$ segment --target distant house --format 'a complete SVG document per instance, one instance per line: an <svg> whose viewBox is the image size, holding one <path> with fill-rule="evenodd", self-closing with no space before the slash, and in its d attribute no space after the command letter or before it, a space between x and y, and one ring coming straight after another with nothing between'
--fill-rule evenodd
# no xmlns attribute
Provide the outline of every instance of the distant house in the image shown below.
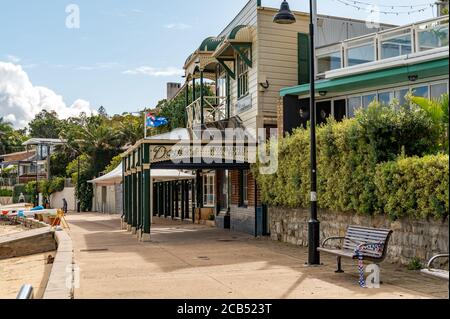
<svg viewBox="0 0 450 319"><path fill-rule="evenodd" d="M22 152L13 153L2 155L0 157L0 170L3 170L7 168L14 168L7 178L3 178L3 182L4 186L13 186L17 184L25 184L31 181L50 178L50 169L50 156L57 145L61 145L65 143L65 140L56 139L32 138L22 144L26 147L26 150Z"/></svg>

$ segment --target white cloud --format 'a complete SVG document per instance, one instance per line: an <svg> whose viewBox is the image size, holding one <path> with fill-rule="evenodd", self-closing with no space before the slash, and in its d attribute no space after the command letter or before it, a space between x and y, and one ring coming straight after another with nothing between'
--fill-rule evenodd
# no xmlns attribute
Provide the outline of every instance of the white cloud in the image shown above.
<svg viewBox="0 0 450 319"><path fill-rule="evenodd" d="M82 112L90 114L95 112L87 101L79 99L69 106L64 102L63 97L59 95L49 88L33 85L28 76L21 66L10 63L0 62L0 117L4 117L9 121L17 128L24 128L41 110L56 111L61 119L73 116L77 116Z"/></svg>
<svg viewBox="0 0 450 319"><path fill-rule="evenodd" d="M189 29L193 26L187 24L181 23L173 23L165 25L165 28L173 30L184 30Z"/></svg>
<svg viewBox="0 0 450 319"><path fill-rule="evenodd" d="M132 9L131 11L134 13L142 14L145 13L143 10L139 9Z"/></svg>
<svg viewBox="0 0 450 319"><path fill-rule="evenodd" d="M181 69L173 67L161 68L157 68L146 66L142 66L137 68L124 71L123 74L132 75L145 75L155 77L163 77L176 76L180 76L184 75L184 71Z"/></svg>
<svg viewBox="0 0 450 319"><path fill-rule="evenodd" d="M12 63L18 63L22 60L17 56L13 55L5 55L5 57L7 60L8 61Z"/></svg>

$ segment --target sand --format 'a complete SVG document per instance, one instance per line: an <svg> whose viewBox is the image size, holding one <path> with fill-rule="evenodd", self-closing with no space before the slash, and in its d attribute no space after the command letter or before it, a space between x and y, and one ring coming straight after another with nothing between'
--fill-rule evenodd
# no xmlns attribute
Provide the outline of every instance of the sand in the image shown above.
<svg viewBox="0 0 450 319"><path fill-rule="evenodd" d="M35 299L41 299L47 284L52 265L47 265L47 259L49 255L54 256L55 252L50 252L30 256L14 258L12 259L0 260L0 299L15 299L23 284L29 284L33 286Z"/></svg>

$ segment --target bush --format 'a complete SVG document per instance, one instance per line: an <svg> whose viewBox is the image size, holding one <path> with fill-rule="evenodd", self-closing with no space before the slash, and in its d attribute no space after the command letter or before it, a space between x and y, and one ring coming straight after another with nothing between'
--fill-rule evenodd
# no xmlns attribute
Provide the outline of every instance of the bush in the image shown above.
<svg viewBox="0 0 450 319"><path fill-rule="evenodd" d="M318 152L317 156L319 204L321 208L343 211L355 211L362 214L371 214L387 210L383 207L385 200L378 200L375 179L378 165L387 161L395 161L399 155L410 156L422 156L432 153L437 149L438 133L430 119L423 110L416 108L396 110L392 107L373 104L366 110L359 111L355 117L338 123L332 120L317 129L317 138ZM253 168L260 188L263 202L271 206L304 207L309 206L310 196L310 129L297 129L293 134L279 141L279 167L277 173L272 175L259 175L257 166ZM432 210L442 206L440 200L436 205L425 211L426 215L442 215L442 213L431 213ZM446 184L443 179L441 187L448 187L448 178ZM435 185L430 191L437 189Z"/></svg>
<svg viewBox="0 0 450 319"><path fill-rule="evenodd" d="M422 218L433 217L437 219L447 217L449 210L449 157L446 155L437 155L420 158L416 157L410 158L401 158L396 161L378 165L375 177L376 192L376 196L379 202L380 212L385 213L391 218L396 219L405 216L410 216L416 218Z"/></svg>
<svg viewBox="0 0 450 319"><path fill-rule="evenodd" d="M0 197L13 197L13 191L8 189L0 189Z"/></svg>

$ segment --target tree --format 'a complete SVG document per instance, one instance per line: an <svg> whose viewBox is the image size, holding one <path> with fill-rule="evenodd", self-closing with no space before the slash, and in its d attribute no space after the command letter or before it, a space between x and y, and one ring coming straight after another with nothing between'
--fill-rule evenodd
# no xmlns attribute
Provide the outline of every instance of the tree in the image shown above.
<svg viewBox="0 0 450 319"><path fill-rule="evenodd" d="M441 95L441 98L436 100L431 100L426 98L414 96L410 97L411 102L420 107L427 114L434 124L436 129L440 134L440 148L448 154L449 152L449 144L448 140L449 134L449 94Z"/></svg>
<svg viewBox="0 0 450 319"><path fill-rule="evenodd" d="M22 151L23 149L22 143L26 140L26 130L14 130L14 129L11 123L5 121L4 118L0 117L0 154L6 154L14 152Z"/></svg>
<svg viewBox="0 0 450 319"><path fill-rule="evenodd" d="M55 138L55 139L59 138L60 133L63 128L63 124L64 122L59 119L57 114L55 111L51 111L43 110L35 116L35 117L29 124L30 133L30 137L35 138Z"/></svg>

